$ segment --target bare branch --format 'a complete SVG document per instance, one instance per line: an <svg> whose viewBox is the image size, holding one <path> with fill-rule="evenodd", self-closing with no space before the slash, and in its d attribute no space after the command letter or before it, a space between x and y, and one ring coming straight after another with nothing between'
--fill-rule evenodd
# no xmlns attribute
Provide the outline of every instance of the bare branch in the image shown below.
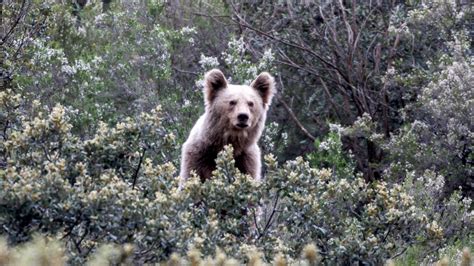
<svg viewBox="0 0 474 266"><path fill-rule="evenodd" d="M315 57L322 62L327 66L334 70L346 80L346 82L349 82L347 78L341 70L335 65L325 59L320 55L311 49L307 47L273 36L273 35L263 31L252 26L241 17L236 10L234 5L231 3L234 10L234 16L236 16L238 20L232 19L231 20L239 24L239 25L249 29L266 37L281 43L304 51Z"/></svg>
<svg viewBox="0 0 474 266"><path fill-rule="evenodd" d="M315 137L310 133L309 132L298 119L292 110L283 98L279 95L276 96L278 100L282 105L286 111L287 111L291 118L302 132L307 137L312 141L316 141L316 137ZM283 83L280 76L279 80L280 82L280 86L284 87L283 86Z"/></svg>
<svg viewBox="0 0 474 266"><path fill-rule="evenodd" d="M20 21L24 16L26 13L26 9L28 8L26 5L26 0L23 0L21 5L20 10L14 22L7 33L2 38L0 45L2 45L8 40L9 36L13 33L15 29L18 25Z"/></svg>

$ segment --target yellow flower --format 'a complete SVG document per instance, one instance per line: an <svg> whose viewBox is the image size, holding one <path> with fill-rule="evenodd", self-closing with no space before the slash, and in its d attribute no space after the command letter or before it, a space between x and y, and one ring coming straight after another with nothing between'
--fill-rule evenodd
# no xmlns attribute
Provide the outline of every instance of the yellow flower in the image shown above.
<svg viewBox="0 0 474 266"><path fill-rule="evenodd" d="M172 255L171 253L170 259L169 259L167 264L169 265L167 266L178 266L182 265L181 260L181 259L178 254L174 253Z"/></svg>
<svg viewBox="0 0 474 266"><path fill-rule="evenodd" d="M276 168L277 166L277 162L276 157L272 154L267 154L264 156L264 160L267 166L271 168Z"/></svg>
<svg viewBox="0 0 474 266"><path fill-rule="evenodd" d="M175 142L176 138L174 134L172 133L168 133L170 134L165 135L164 140L165 138L165 143L172 144Z"/></svg>
<svg viewBox="0 0 474 266"><path fill-rule="evenodd" d="M303 250L303 258L307 260L309 264L316 264L320 261L319 251L315 244L309 244L305 246Z"/></svg>
<svg viewBox="0 0 474 266"><path fill-rule="evenodd" d="M116 130L120 132L121 131L125 130L126 126L125 123L121 122L119 122L118 124L117 122L116 129Z"/></svg>
<svg viewBox="0 0 474 266"><path fill-rule="evenodd" d="M387 219L388 221L392 221L398 218L402 215L402 212L399 210L394 208L390 208L387 213Z"/></svg>
<svg viewBox="0 0 474 266"><path fill-rule="evenodd" d="M411 205L413 202L413 197L409 195L406 193L402 192L401 194L400 192L400 197L401 203L405 206Z"/></svg>
<svg viewBox="0 0 474 266"><path fill-rule="evenodd" d="M162 193L158 191L158 192L155 193L155 201L161 204L166 203L167 201L167 197Z"/></svg>
<svg viewBox="0 0 474 266"><path fill-rule="evenodd" d="M65 112L65 110L63 106L59 104L57 104L53 109L50 115L49 116L50 120L57 126L59 126L62 122Z"/></svg>
<svg viewBox="0 0 474 266"><path fill-rule="evenodd" d="M284 255L280 253L278 254L277 254L274 261L274 265L277 266L284 266L288 265L287 261Z"/></svg>
<svg viewBox="0 0 474 266"><path fill-rule="evenodd" d="M94 201L98 198L98 194L97 191L91 191L88 196L88 199L92 201Z"/></svg>
<svg viewBox="0 0 474 266"><path fill-rule="evenodd" d="M332 175L332 170L327 168L324 168L319 171L319 175L320 179L324 181L330 179L330 178Z"/></svg>
<svg viewBox="0 0 474 266"><path fill-rule="evenodd" d="M449 264L449 259L447 257L443 257L442 259L438 261L435 265L438 266L448 266Z"/></svg>
<svg viewBox="0 0 474 266"><path fill-rule="evenodd" d="M470 251L471 250L467 247L465 247L462 252L461 263L460 265L463 266L468 266L472 265L472 257Z"/></svg>
<svg viewBox="0 0 474 266"><path fill-rule="evenodd" d="M135 247L131 244L125 244L123 247L123 252L124 252L126 256L128 256L132 255L134 248Z"/></svg>
<svg viewBox="0 0 474 266"><path fill-rule="evenodd" d="M442 238L443 236L443 229L438 225L437 221L432 221L432 222L427 224L426 227L427 230L429 234L437 238Z"/></svg>
<svg viewBox="0 0 474 266"><path fill-rule="evenodd" d="M378 240L372 233L367 239L369 243L374 244L375 244L379 241Z"/></svg>
<svg viewBox="0 0 474 266"><path fill-rule="evenodd" d="M369 216L375 216L377 213L377 208L373 203L369 203L367 206L367 212Z"/></svg>
<svg viewBox="0 0 474 266"><path fill-rule="evenodd" d="M350 188L350 186L347 180L345 179L341 179L339 182L339 188L343 189L341 190L346 190Z"/></svg>
<svg viewBox="0 0 474 266"><path fill-rule="evenodd" d="M289 175L288 179L294 182L297 181L297 176L299 175L295 172L291 172Z"/></svg>

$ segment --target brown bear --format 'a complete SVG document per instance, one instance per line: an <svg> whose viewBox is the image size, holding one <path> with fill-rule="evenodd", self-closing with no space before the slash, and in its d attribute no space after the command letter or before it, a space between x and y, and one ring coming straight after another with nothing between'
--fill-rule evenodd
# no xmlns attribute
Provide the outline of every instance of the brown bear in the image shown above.
<svg viewBox="0 0 474 266"><path fill-rule="evenodd" d="M205 112L198 120L192 129L187 140L183 145L182 152L180 177L185 181L194 169L203 182L212 176L212 171L216 169L215 159L224 146L231 144L234 150L235 166L243 173L251 175L255 180L260 180L261 171L260 150L257 144L262 132L266 118L266 113L271 103L275 90L274 79L269 73L263 72L249 85L233 85L228 83L223 73L219 70L213 69L205 74L204 89Z"/></svg>

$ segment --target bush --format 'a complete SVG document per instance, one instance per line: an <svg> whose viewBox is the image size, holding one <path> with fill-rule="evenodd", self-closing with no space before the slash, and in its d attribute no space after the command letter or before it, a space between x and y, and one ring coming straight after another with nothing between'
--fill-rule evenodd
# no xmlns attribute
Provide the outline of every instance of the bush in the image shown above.
<svg viewBox="0 0 474 266"><path fill-rule="evenodd" d="M421 89L438 77L440 61L452 52L450 48L457 39L464 50L462 55L470 61L472 40L470 21L473 13L466 1L360 1L309 1L294 3L286 1L225 1L230 5L231 20L239 29L249 48L250 53L256 58L261 57L265 50L271 48L274 52L274 66L280 78L281 99L287 102L293 113L276 117L277 122L282 125L289 134L289 144L284 154L290 158L306 153L313 148L314 139L321 139L328 131L327 121L350 127L360 116L368 115L374 125L373 130L387 140L405 124L413 122L409 117L403 117L401 110L406 106L416 102ZM381 179L388 160L379 146L360 135L345 142L345 146L351 149L357 164L357 170L363 172L367 180Z"/></svg>
<svg viewBox="0 0 474 266"><path fill-rule="evenodd" d="M341 176L350 172L351 163L345 171L334 171L326 168L314 169L302 157L279 166L272 154L266 156L267 172L265 180L261 184L240 173L233 165L232 146L219 154L214 178L204 183L195 175L179 191L175 165L169 162L174 138L162 125L160 109L127 119L112 126L100 122L95 135L85 139L74 134L70 122L73 112L59 104L50 110L22 107L21 96L8 91L1 93L3 125L8 125L0 148L7 167L0 174L0 203L1 231L13 244L27 241L35 231L65 241L65 249L72 263L82 263L102 243L131 243L135 246L133 260L137 263L164 261L174 252L182 255L192 248L199 249L205 256L214 254L216 247L240 260L246 261L246 254L252 250L262 252L264 260L271 261L273 254L282 253L289 261L299 256L306 243L316 243L324 263L381 263L401 252L414 243L419 243L427 246L444 244L454 237L472 229L472 215L469 211L470 200L461 200L458 193L441 203L433 199L442 187L442 178L431 172L409 178L400 185L383 182L368 183L359 176ZM31 115L8 121L18 110L31 110ZM428 184L433 190L422 189Z"/></svg>
<svg viewBox="0 0 474 266"><path fill-rule="evenodd" d="M472 72L472 62L461 55L465 52L464 41L459 40L453 43L454 49L452 57L446 55L439 66L439 70L431 82L422 89L417 101L404 109L405 114L412 122L405 125L389 142L384 145L391 157L392 164L389 170L393 178L400 178L407 171L415 171L419 173L429 169L436 171L445 176L447 180L446 192L449 193L461 186L465 194L472 197L474 189L473 176L474 171L472 147L474 134L473 130L474 126L472 118L474 93L471 87L474 81L474 76Z"/></svg>
<svg viewBox="0 0 474 266"><path fill-rule="evenodd" d="M62 247L62 243L48 238L37 237L32 241L19 247L14 248L8 247L4 241L0 239L0 263L3 265L29 265L34 264L40 261L45 265L53 265L55 266L64 265L67 258ZM100 247L91 257L86 264L92 266L109 265L132 265L133 261L131 259L134 249L133 245L126 244L124 245L105 245ZM217 249L215 255L203 257L199 250L193 249L188 252L184 257L174 253L164 264L169 265L240 265L244 262L231 257ZM296 261L291 261L292 265L318 265L320 261L319 251L315 245L310 244L305 247L300 257ZM262 259L260 253L254 251L247 254L248 265L279 265L277 266L289 265L290 261L286 257L281 254L276 254L269 263L265 263ZM437 264L446 265L451 262L457 265L467 266L472 264L472 256L468 247L458 251L459 255L444 257ZM389 261L386 265L399 265L398 262Z"/></svg>
<svg viewBox="0 0 474 266"><path fill-rule="evenodd" d="M6 1L2 7L0 82L0 231L7 241L0 241L0 264L26 264L36 260L51 264L140 264L166 262L171 265L226 264L384 264L391 258L397 263L431 263L447 256L461 262L463 246L472 246L473 214L469 195L472 172L472 76L469 38L466 29L471 14L461 6L443 1L351 2L343 1L299 4L215 1L117 1L102 10L99 1L91 1L81 9L67 3ZM248 83L261 71L273 71L279 82L281 94L275 104L260 144L266 161L263 181L257 182L234 168L232 147L226 147L219 155L213 178L203 183L195 175L180 189L176 169L180 146L203 107L199 81L203 72L219 65L234 83ZM315 145L303 152L306 141L290 127L286 113L278 112L280 103ZM216 26L214 19L220 19L240 24ZM326 124L324 120L340 123L345 126Z"/></svg>
<svg viewBox="0 0 474 266"><path fill-rule="evenodd" d="M353 156L350 150L346 153L343 149L342 138L347 130L339 125L334 124L330 124L330 131L326 137L322 141L318 139L315 142L316 151L308 154L308 160L311 164L312 167L319 168L330 168L337 176L344 177L349 177L355 172L355 166L353 162Z"/></svg>
<svg viewBox="0 0 474 266"><path fill-rule="evenodd" d="M26 97L38 100L51 107L58 103L65 104L77 110L78 114L73 122L76 130L87 131L88 127L94 126L96 120L115 121L128 115L150 110L159 103L166 103L180 98L182 92L174 89L174 85L169 80L171 73L171 57L174 45L188 42L193 31L188 29L172 30L162 25L153 17L145 4L136 2L114 5L110 12L103 13L99 3L91 3L78 13L72 12L72 4L47 3L31 3L30 11L25 14L26 18L38 16L43 20L30 22L43 30L25 37L19 32L10 39L17 39L7 50L5 68L15 70L12 83L14 87L23 91ZM14 57L15 50L21 51L21 60ZM5 17L13 24L15 17Z"/></svg>

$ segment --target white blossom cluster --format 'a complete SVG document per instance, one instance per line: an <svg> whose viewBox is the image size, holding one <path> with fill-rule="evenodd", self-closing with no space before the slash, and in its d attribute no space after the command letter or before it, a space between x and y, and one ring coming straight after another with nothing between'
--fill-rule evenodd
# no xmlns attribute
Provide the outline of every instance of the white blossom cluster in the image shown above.
<svg viewBox="0 0 474 266"><path fill-rule="evenodd" d="M286 132L280 132L280 125L276 122L272 122L267 125L266 126L262 135L261 142L262 142L261 146L264 151L264 153L270 153L274 154L278 152L282 147L286 147L288 142L288 133ZM276 140L280 140L280 142L276 144Z"/></svg>
<svg viewBox="0 0 474 266"><path fill-rule="evenodd" d="M210 57L206 56L203 54L201 54L199 62L201 68L208 70L218 67L219 65L218 59L215 57Z"/></svg>

